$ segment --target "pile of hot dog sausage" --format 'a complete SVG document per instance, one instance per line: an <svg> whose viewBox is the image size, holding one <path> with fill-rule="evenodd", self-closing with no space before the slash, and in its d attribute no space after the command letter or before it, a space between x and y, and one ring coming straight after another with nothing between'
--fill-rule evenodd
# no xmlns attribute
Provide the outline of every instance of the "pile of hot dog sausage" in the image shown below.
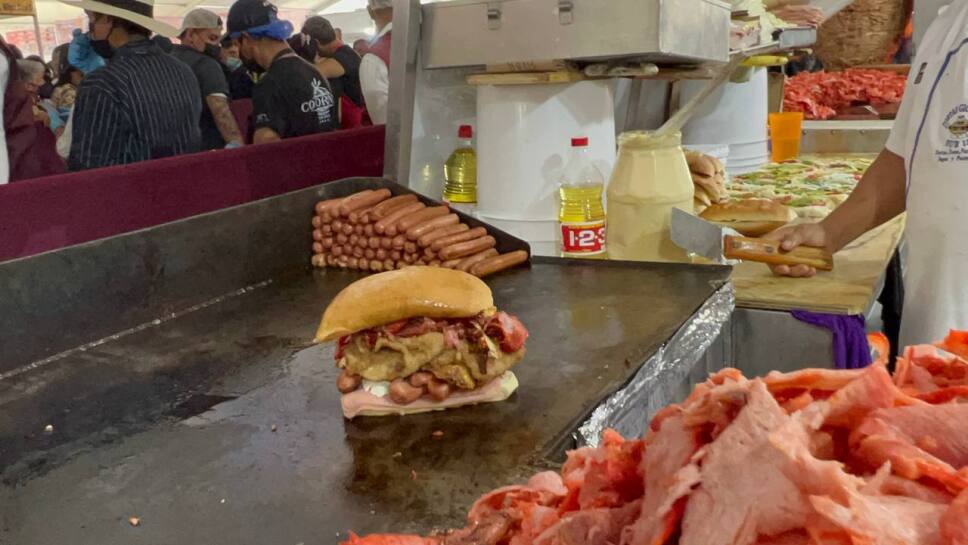
<svg viewBox="0 0 968 545"><path fill-rule="evenodd" d="M418 265L438 266L461 270L480 277L495 273L527 261L527 251L516 251L500 255L495 248L497 242L483 227L471 228L446 206L426 206L412 194L393 197L388 189L362 191L344 198L332 199L317 203L313 220L313 251L312 264L317 267L333 267L378 272Z"/></svg>

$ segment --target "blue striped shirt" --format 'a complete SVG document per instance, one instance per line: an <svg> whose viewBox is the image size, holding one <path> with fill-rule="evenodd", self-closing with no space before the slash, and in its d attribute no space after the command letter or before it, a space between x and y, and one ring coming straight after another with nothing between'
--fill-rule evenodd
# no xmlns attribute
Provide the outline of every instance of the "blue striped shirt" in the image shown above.
<svg viewBox="0 0 968 545"><path fill-rule="evenodd" d="M127 44L116 50L110 62L85 78L78 89L73 117L73 129L69 165L70 171L124 164L194 152L200 149L199 120L202 108L198 84L190 68L161 50L153 41L145 40Z"/></svg>

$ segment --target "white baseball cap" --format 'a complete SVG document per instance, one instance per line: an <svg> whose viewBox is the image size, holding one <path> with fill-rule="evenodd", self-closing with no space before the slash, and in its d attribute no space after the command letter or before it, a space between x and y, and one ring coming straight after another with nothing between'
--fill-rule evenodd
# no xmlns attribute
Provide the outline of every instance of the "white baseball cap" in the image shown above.
<svg viewBox="0 0 968 545"><path fill-rule="evenodd" d="M368 0L368 7L375 10L377 9L392 8L393 4L392 0Z"/></svg>
<svg viewBox="0 0 968 545"><path fill-rule="evenodd" d="M186 30L193 29L212 29L221 30L223 22L221 18L214 12L202 8L198 8L189 12L185 17L179 31L179 35L184 34Z"/></svg>

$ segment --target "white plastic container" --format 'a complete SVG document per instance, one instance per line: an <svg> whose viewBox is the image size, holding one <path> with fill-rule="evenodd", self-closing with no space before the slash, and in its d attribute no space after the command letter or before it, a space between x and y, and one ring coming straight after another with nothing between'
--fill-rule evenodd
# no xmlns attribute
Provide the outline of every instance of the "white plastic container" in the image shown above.
<svg viewBox="0 0 968 545"><path fill-rule="evenodd" d="M554 240L558 212L556 193L572 135L582 135L590 138L589 155L607 180L610 175L616 152L613 92L607 81L583 81L574 83L500 86L479 86L477 93L478 213L480 217L498 219L504 221L551 222L547 240ZM546 237L540 236L541 240L528 238L528 242L542 242ZM528 233L534 227L529 222Z"/></svg>
<svg viewBox="0 0 968 545"><path fill-rule="evenodd" d="M558 257L560 253L557 233L559 228L557 219L551 220L526 220L489 216L478 213L475 215L481 220L518 238L528 241L533 255Z"/></svg>
<svg viewBox="0 0 968 545"><path fill-rule="evenodd" d="M767 69L755 68L747 82L739 83L727 82L709 96L682 130L683 144L686 148L705 145L714 146L729 145L729 154L726 167L730 176L741 174L759 169L769 161L768 134L767 128L768 116ZM679 102L684 103L697 94L706 82L702 80L684 80Z"/></svg>

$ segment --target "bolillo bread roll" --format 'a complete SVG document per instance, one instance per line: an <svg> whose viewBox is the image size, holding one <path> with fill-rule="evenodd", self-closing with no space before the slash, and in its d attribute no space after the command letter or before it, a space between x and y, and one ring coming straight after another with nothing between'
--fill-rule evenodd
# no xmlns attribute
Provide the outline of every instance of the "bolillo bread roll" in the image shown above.
<svg viewBox="0 0 968 545"><path fill-rule="evenodd" d="M705 219L729 227L746 236L761 236L787 224L797 218L797 214L789 207L768 199L748 199L711 205L699 215Z"/></svg>

